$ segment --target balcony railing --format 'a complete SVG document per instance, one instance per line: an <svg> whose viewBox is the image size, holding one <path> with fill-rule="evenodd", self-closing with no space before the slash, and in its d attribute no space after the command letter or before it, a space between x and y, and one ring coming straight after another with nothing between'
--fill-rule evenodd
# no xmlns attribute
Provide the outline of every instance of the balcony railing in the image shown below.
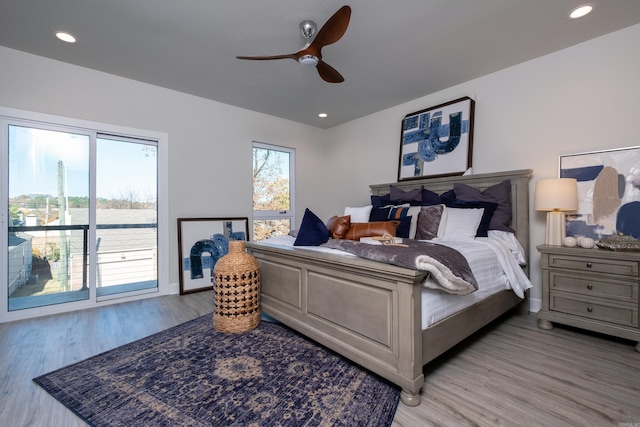
<svg viewBox="0 0 640 427"><path fill-rule="evenodd" d="M9 297L24 285L44 280L56 281L58 292L88 290L89 225L53 225L49 226L9 226L10 239L9 250ZM97 271L96 284L97 288L108 287L111 289L97 294L114 294L120 286L129 288L136 284L145 288L157 287L157 224L153 223L143 224L96 224L96 239Z"/></svg>

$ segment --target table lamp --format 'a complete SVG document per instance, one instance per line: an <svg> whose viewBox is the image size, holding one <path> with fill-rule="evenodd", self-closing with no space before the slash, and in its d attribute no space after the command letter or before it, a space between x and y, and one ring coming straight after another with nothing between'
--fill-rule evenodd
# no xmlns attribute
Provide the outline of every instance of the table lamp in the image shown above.
<svg viewBox="0 0 640 427"><path fill-rule="evenodd" d="M576 178L558 178L556 179L544 179L536 182L535 193L535 209L539 211L548 211L546 223L546 234L545 245L561 246L566 233L565 218L565 211L576 211L578 207L577 182Z"/></svg>

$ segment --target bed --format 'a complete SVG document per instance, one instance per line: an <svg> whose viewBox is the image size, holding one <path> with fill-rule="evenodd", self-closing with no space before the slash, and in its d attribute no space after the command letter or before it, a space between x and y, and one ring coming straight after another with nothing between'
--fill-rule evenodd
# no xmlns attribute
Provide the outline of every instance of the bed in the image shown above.
<svg viewBox="0 0 640 427"><path fill-rule="evenodd" d="M523 300L510 290L500 291L436 322L423 331L422 324L422 283L429 273L368 260L354 256L348 257L310 250L304 247L291 247L248 242L247 249L259 261L261 272L261 308L264 313L397 385L401 388L401 401L408 406L420 405L420 390L424 383L423 366L509 310L516 309L528 314L528 291ZM526 263L522 268L528 276L529 236L529 181L532 174L531 169L453 177L429 178L370 186L372 195L388 194L391 185L406 191L423 186L434 192L442 193L453 188L454 183L462 183L483 190L507 180L511 182L511 229L522 246Z"/></svg>

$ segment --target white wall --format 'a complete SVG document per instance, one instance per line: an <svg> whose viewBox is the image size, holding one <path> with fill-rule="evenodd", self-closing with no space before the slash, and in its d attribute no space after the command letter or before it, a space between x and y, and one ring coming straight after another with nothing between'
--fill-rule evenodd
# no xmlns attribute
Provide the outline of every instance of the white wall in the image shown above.
<svg viewBox="0 0 640 427"><path fill-rule="evenodd" d="M296 148L297 172L297 213L300 219L305 207L317 204L318 169L323 164L326 154L321 150L323 130L193 96L1 47L0 49L0 106L135 128L167 133L169 142L169 182L170 266L169 279L175 290L178 282L177 218L240 216L251 217L252 201L252 140Z"/></svg>
<svg viewBox="0 0 640 427"><path fill-rule="evenodd" d="M331 144L328 188L332 188L331 204L321 213L326 216L339 211L346 205L369 204L368 184L395 182L397 177L401 119L407 114L464 96L469 96L476 101L475 114L473 164L474 174L503 170L534 169L530 190L532 198L535 180L557 176L558 155L639 145L638 124L640 117L640 47L640 24L599 38L403 104L329 130L326 138ZM545 213L531 210L531 249L532 306L539 306L540 292L540 258L535 246L544 243Z"/></svg>

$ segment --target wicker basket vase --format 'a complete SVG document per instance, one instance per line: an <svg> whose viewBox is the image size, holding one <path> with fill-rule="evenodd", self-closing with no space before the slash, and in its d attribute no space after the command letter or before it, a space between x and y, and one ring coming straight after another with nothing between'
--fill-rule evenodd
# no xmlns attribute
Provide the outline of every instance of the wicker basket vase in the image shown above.
<svg viewBox="0 0 640 427"><path fill-rule="evenodd" d="M214 326L217 331L226 332L243 332L255 328L260 323L260 276L259 265L255 257L247 253L244 241L229 241L229 252L217 261L214 268L215 290Z"/></svg>

